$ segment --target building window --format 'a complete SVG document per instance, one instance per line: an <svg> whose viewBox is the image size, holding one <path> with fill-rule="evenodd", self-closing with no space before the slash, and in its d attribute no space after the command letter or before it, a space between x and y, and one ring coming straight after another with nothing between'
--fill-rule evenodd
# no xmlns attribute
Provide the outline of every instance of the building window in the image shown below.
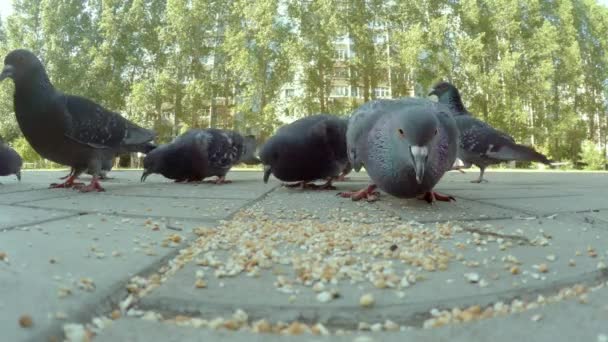
<svg viewBox="0 0 608 342"><path fill-rule="evenodd" d="M348 87L342 86L337 86L332 88L331 96L336 97L344 97L348 96Z"/></svg>
<svg viewBox="0 0 608 342"><path fill-rule="evenodd" d="M374 90L374 94L376 98L388 98L389 96L389 89L384 87L379 87L381 88L375 88Z"/></svg>
<svg viewBox="0 0 608 342"><path fill-rule="evenodd" d="M361 92L359 87L351 87L351 97L353 97L357 98L361 96Z"/></svg>
<svg viewBox="0 0 608 342"><path fill-rule="evenodd" d="M294 96L295 96L295 89L285 89L284 94L285 98L290 98Z"/></svg>
<svg viewBox="0 0 608 342"><path fill-rule="evenodd" d="M341 60L347 60L348 56L347 51L343 49L337 49L336 52L336 59Z"/></svg>
<svg viewBox="0 0 608 342"><path fill-rule="evenodd" d="M348 69L346 68L335 68L334 71L334 76L337 78L348 78Z"/></svg>

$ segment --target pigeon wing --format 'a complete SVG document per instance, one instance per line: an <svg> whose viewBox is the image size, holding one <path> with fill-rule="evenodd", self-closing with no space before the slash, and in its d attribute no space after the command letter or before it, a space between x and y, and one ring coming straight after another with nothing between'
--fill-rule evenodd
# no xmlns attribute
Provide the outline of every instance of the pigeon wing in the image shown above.
<svg viewBox="0 0 608 342"><path fill-rule="evenodd" d="M463 149L467 151L481 155L486 155L491 152L500 150L502 147L514 144L514 139L505 133L495 129L489 125L470 116L460 116L455 118L460 132L460 144Z"/></svg>
<svg viewBox="0 0 608 342"><path fill-rule="evenodd" d="M116 148L124 146L143 144L154 139L154 132L144 129L130 122L118 114L110 111L92 101L78 96L60 95L57 99L58 104L63 111L66 124L65 136L79 143L87 145L97 149Z"/></svg>
<svg viewBox="0 0 608 342"><path fill-rule="evenodd" d="M240 149L238 143L242 143L242 138L233 132L225 131L215 129L211 129L206 131L208 131L210 138L208 142L207 149L209 164L214 168L218 168L222 169L231 167L239 158Z"/></svg>

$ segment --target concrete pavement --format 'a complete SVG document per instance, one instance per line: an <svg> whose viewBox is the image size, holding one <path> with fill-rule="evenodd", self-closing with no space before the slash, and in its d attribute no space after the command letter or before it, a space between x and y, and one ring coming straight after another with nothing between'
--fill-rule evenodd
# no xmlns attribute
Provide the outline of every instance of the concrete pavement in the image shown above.
<svg viewBox="0 0 608 342"><path fill-rule="evenodd" d="M64 340L66 331L73 341L84 337L102 341L274 340L283 335L300 335L296 340L395 341L407 338L425 341L458 340L509 340L528 337L534 340L603 340L607 333L608 299L606 260L608 256L608 173L488 173L489 184L470 184L475 172L447 174L436 189L455 196L458 202L430 205L416 200L400 200L384 194L376 203L357 203L336 197L336 191L318 192L283 188L275 181L263 185L260 172L230 172L233 185L175 184L154 175L141 185L138 171L113 171L105 185L107 193L81 194L70 190L46 189L63 172L25 172L21 184L5 176L0 187L0 325L8 341ZM364 187L367 176L355 173L350 181L335 184L341 191Z"/></svg>

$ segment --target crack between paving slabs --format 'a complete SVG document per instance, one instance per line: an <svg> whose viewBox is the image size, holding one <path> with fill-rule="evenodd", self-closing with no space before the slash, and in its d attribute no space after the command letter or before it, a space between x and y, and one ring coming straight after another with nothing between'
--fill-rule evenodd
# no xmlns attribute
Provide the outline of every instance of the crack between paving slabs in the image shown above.
<svg viewBox="0 0 608 342"><path fill-rule="evenodd" d="M516 300L527 300L536 298L540 295L547 296L557 295L563 290L578 285L582 285L588 288L604 284L608 279L608 269L603 269L568 278L546 285L541 285L503 291L487 294L448 298L439 303L423 302L382 306L374 310L355 310L351 307L334 307L320 308L316 306L302 306L295 308L280 305L274 306L268 306L255 310L256 306L249 307L246 305L239 307L247 312L250 322L262 319L266 319L274 312L281 312L281 317L293 317L294 321L309 324L315 324L321 321L327 328L355 330L360 322L372 323L390 320L398 324L416 328L422 328L425 321L433 317L431 309L450 310L454 308L465 308L478 305L484 310L498 302L509 304ZM177 311L159 308L166 301L178 306L188 308L193 302L169 297L158 299L154 304L141 306L138 308L160 313L165 317L187 316L208 319L216 318L223 313L230 315L235 309L233 304L216 303L200 301L197 309ZM348 313L349 318L345 318L344 312ZM208 308L204 312L201 308Z"/></svg>
<svg viewBox="0 0 608 342"><path fill-rule="evenodd" d="M50 218L38 221L26 223L27 224L20 224L9 226L8 227L0 228L0 232L4 232L9 231L20 228L38 225L40 224L52 222L80 216L88 215L90 213L84 212L80 212L76 213L65 215Z"/></svg>
<svg viewBox="0 0 608 342"><path fill-rule="evenodd" d="M171 252L162 257L159 261L146 267L130 276L130 278L124 280L113 286L106 296L102 296L100 301L95 305L93 309L89 311L85 310L79 310L81 318L71 321L75 321L82 324L92 323L93 319L100 316L106 316L130 298L134 298L126 291L126 286L134 276L146 277L156 272L161 267L167 264L179 254L179 252L193 242L185 239L184 242L180 244ZM263 193L256 198L247 202L222 220L231 220L237 213L243 209L253 205L267 197L271 193L277 189L280 185L276 185ZM130 303L123 311L121 316L125 314L127 310L137 304L140 297ZM49 337L53 331L45 330L39 336ZM60 336L64 333L56 329L54 332ZM220 220L214 220L212 224L217 225ZM176 218L182 221L186 221L186 219L180 218ZM169 220L174 218L166 218Z"/></svg>
<svg viewBox="0 0 608 342"><path fill-rule="evenodd" d="M208 217L210 218L183 217L160 215L151 215L124 213L119 212L115 211L100 211L96 210L90 211L84 211L75 209L61 208L46 207L29 205L20 204L16 204L11 206L17 207L33 209L45 210L50 211L50 210L66 212L72 212L76 213L80 215L91 214L99 214L118 217L133 218L154 218L158 219L163 218L172 220L191 221L201 221L205 222L217 220L219 218ZM227 217L229 217L235 213L233 212ZM236 209L237 211L241 209Z"/></svg>
<svg viewBox="0 0 608 342"><path fill-rule="evenodd" d="M526 296L557 292L572 285L584 283L589 286L608 279L608 272L602 270L574 278L569 278L556 283L513 290L508 290L481 296L472 296L448 299L447 304L460 305L479 305L481 299L486 302L492 303L491 298L514 300ZM196 308L178 311L162 308L163 298L151 304L139 303L138 308L161 313L166 317L189 314L200 318L202 313L216 317L221 313L227 313L234 311L234 306L221 303L203 303L202 307L215 306L206 313ZM412 304L420 310L411 311L412 303L406 305L386 306L381 309L400 313L390 313L396 317L391 320L402 322L411 326L420 326L431 317L429 304ZM306 308L299 307L294 309L284 306L263 307L262 312L254 307L247 311L250 316L250 320L267 318L267 314L279 310L293 310L289 316L296 317L297 322L316 323L321 316L318 307L314 306ZM323 308L325 314L329 310L333 317L323 320L329 323L328 327L335 328L350 328L362 321L359 317L356 321L345 321L335 314L345 310L352 311L352 308ZM476 229L462 229L464 231L516 240L530 245L534 245L529 239L515 235L502 234ZM405 320L402 316L404 306L408 307L410 314ZM180 306L187 308L193 302L187 301ZM380 320L392 319L384 314ZM176 298L165 298L175 304ZM389 210L394 211L389 205ZM443 307L447 302L443 302ZM302 313L303 310L308 312ZM387 209L385 207L379 209Z"/></svg>

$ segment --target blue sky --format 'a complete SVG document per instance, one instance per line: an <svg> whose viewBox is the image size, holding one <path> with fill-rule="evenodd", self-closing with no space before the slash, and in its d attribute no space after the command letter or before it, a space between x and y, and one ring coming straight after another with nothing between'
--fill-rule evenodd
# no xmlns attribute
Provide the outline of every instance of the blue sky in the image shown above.
<svg viewBox="0 0 608 342"><path fill-rule="evenodd" d="M12 12L12 0L0 0L0 16L4 18ZM599 3L604 5L608 7L608 0L597 0Z"/></svg>

